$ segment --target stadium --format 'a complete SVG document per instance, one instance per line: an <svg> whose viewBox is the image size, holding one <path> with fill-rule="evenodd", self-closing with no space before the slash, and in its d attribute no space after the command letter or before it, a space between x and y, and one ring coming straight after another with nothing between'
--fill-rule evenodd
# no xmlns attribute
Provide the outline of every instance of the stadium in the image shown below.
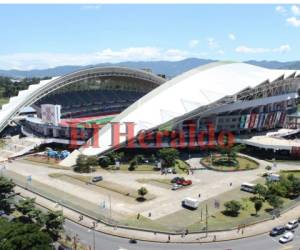
<svg viewBox="0 0 300 250"><path fill-rule="evenodd" d="M233 132L237 136L237 141L259 148L295 152L300 145L297 139L299 126L297 110L300 80L299 72L290 70L272 70L243 63L223 62L217 62L198 67L172 79L166 80L165 76L158 76L146 70L112 67L92 68L83 70L64 76L42 81L38 84L32 85L26 90L19 92L18 96L11 98L8 104L3 105L0 115L0 129L4 135L6 130L12 126L19 126L22 134L29 138L41 139L38 144L54 142L64 144L69 144L72 136L72 128L75 128L76 145L79 147L87 142L89 146L80 148L81 153L88 155L100 155L113 149L112 132L112 123L120 123L119 132L123 134L119 139L118 148L126 146L126 141L135 137L142 131L147 131L153 134L163 130L182 131L185 139L190 139L189 128L192 124L196 131L207 131L207 124L212 124L216 134L225 131ZM15 150L10 154L1 152L1 157L14 156L26 152L25 146L20 150ZM131 138L126 137L126 123L133 123L134 127ZM97 128L98 144L89 143ZM160 147L170 146L169 142L170 138L165 138ZM149 146L156 147L155 135L149 142ZM134 147L141 147L136 142ZM195 142L194 147L200 146Z"/></svg>

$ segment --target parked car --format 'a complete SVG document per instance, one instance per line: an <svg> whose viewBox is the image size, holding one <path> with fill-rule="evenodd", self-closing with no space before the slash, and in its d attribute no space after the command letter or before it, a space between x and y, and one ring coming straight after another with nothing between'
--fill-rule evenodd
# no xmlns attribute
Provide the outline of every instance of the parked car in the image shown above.
<svg viewBox="0 0 300 250"><path fill-rule="evenodd" d="M292 230L298 227L299 223L298 224L298 220L291 220L293 221L289 221L286 225L286 229L288 230Z"/></svg>
<svg viewBox="0 0 300 250"><path fill-rule="evenodd" d="M292 232L288 232L284 234L279 240L280 243L286 243L292 241L294 237L294 234Z"/></svg>
<svg viewBox="0 0 300 250"><path fill-rule="evenodd" d="M187 180L183 179L184 180L178 180L176 183L176 184L184 186L187 186L192 184L192 181L191 180Z"/></svg>
<svg viewBox="0 0 300 250"><path fill-rule="evenodd" d="M92 182L98 182L103 180L103 177L101 176L96 176L92 178Z"/></svg>
<svg viewBox="0 0 300 250"><path fill-rule="evenodd" d="M0 210L0 216L4 215L6 213L2 210Z"/></svg>
<svg viewBox="0 0 300 250"><path fill-rule="evenodd" d="M285 233L286 230L284 226L279 226L275 227L271 230L270 235L271 236L277 236L282 234Z"/></svg>
<svg viewBox="0 0 300 250"><path fill-rule="evenodd" d="M174 190L180 189L182 186L183 185L179 185L175 183L173 184L171 189Z"/></svg>
<svg viewBox="0 0 300 250"><path fill-rule="evenodd" d="M177 174L176 169L174 168L172 168L172 174Z"/></svg>
<svg viewBox="0 0 300 250"><path fill-rule="evenodd" d="M176 176L178 177L174 177L171 181L171 183L175 183L180 180L184 180L184 178L180 177Z"/></svg>

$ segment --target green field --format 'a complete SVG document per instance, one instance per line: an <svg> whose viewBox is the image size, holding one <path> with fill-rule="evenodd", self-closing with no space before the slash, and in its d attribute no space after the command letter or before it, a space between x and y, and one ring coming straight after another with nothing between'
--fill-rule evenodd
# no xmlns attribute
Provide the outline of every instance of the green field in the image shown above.
<svg viewBox="0 0 300 250"><path fill-rule="evenodd" d="M232 171L249 170L258 168L259 164L256 162L252 160L245 157L243 157L237 156L236 159L238 163L238 165L236 166L227 166L211 164L211 157L206 157L201 160L201 163L205 166L209 167L211 169L221 171ZM216 156L215 159L217 159Z"/></svg>

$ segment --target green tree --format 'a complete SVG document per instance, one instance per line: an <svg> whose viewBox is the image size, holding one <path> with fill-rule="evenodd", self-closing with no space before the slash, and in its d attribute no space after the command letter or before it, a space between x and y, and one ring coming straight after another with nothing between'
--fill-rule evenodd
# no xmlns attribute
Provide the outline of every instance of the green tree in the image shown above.
<svg viewBox="0 0 300 250"><path fill-rule="evenodd" d="M258 213L261 209L263 205L263 204L262 200L258 199L256 201L255 199L254 206L256 212L256 216Z"/></svg>
<svg viewBox="0 0 300 250"><path fill-rule="evenodd" d="M7 250L52 250L51 243L52 241L49 235L45 232L40 231L40 227L38 225L29 223L30 224L25 224L18 222L9 222L5 220L0 218L0 249Z"/></svg>
<svg viewBox="0 0 300 250"><path fill-rule="evenodd" d="M279 196L275 195L270 195L267 200L269 204L274 208L272 209L278 209L282 207L283 201Z"/></svg>
<svg viewBox="0 0 300 250"><path fill-rule="evenodd" d="M135 157L129 162L129 166L128 170L130 171L134 171L136 168L138 164L136 157Z"/></svg>
<svg viewBox="0 0 300 250"><path fill-rule="evenodd" d="M59 239L60 235L60 234L63 230L64 217L61 211L49 211L48 213L43 216L45 231L49 234L53 241L57 241Z"/></svg>
<svg viewBox="0 0 300 250"><path fill-rule="evenodd" d="M148 193L148 190L144 187L142 187L138 189L138 193L144 200L144 196Z"/></svg>
<svg viewBox="0 0 300 250"><path fill-rule="evenodd" d="M254 190L256 194L258 194L259 199L265 199L266 196L268 191L267 187L261 184L258 184L256 185Z"/></svg>
<svg viewBox="0 0 300 250"><path fill-rule="evenodd" d="M23 220L24 218L24 217L28 219L27 221L31 223L34 222L35 222L41 225L42 223L42 217L41 219L42 212L38 209L35 206L35 199L33 198L26 198L24 199L19 201L17 205L16 206L17 210L23 214Z"/></svg>
<svg viewBox="0 0 300 250"><path fill-rule="evenodd" d="M177 149L171 148L163 148L158 151L158 156L162 159L162 163L163 167L171 167L175 166L176 160L177 159L179 158L179 153Z"/></svg>
<svg viewBox="0 0 300 250"><path fill-rule="evenodd" d="M87 165L92 166L97 166L98 164L98 158L95 156L88 156L87 159Z"/></svg>
<svg viewBox="0 0 300 250"><path fill-rule="evenodd" d="M108 168L111 162L109 158L110 157L104 156L102 157L100 157L99 160L99 165L103 168Z"/></svg>
<svg viewBox="0 0 300 250"><path fill-rule="evenodd" d="M4 210L6 213L10 213L10 207L11 201L10 197L13 193L14 195L14 189L15 185L12 180L8 180L8 179L4 177L0 177L0 210Z"/></svg>
<svg viewBox="0 0 300 250"><path fill-rule="evenodd" d="M229 201L228 201L224 203L225 210L225 214L227 215L234 216L234 217L238 216L239 212L242 207L242 205L239 201L233 200Z"/></svg>
<svg viewBox="0 0 300 250"><path fill-rule="evenodd" d="M82 154L80 155L79 155L76 161L76 166L74 167L74 171L77 172L83 173L87 173L91 172L91 166L89 165L88 156Z"/></svg>

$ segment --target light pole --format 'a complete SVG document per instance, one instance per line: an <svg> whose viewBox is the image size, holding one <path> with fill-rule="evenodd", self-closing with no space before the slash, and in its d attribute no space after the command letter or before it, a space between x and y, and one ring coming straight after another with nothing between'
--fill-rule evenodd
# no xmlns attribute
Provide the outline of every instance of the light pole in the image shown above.
<svg viewBox="0 0 300 250"><path fill-rule="evenodd" d="M92 230L89 230L90 233L92 231L93 239L93 250L96 250L96 246L95 235L95 229L97 225L97 222L93 222L92 224L93 224L91 228Z"/></svg>

